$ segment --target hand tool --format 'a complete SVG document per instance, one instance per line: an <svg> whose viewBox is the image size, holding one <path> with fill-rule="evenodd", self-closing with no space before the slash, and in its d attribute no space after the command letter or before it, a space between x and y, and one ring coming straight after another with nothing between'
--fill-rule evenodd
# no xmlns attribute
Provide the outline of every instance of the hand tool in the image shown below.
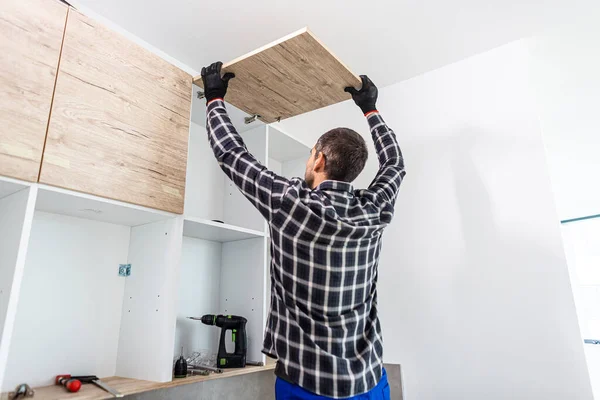
<svg viewBox="0 0 600 400"><path fill-rule="evenodd" d="M257 366L261 367L264 366L264 363L260 361L248 361L247 359L246 364L246 366Z"/></svg>
<svg viewBox="0 0 600 400"><path fill-rule="evenodd" d="M223 373L223 369L208 366L200 365L195 365L191 364L189 365L188 366L188 371L195 370L204 370L213 372L218 373Z"/></svg>
<svg viewBox="0 0 600 400"><path fill-rule="evenodd" d="M18 385L13 392L9 392L8 395L8 399L11 400L21 399L25 398L34 397L34 390L29 387L30 386L25 383Z"/></svg>
<svg viewBox="0 0 600 400"><path fill-rule="evenodd" d="M203 369L198 369L188 368L188 371L187 371L190 376L207 376L211 374L211 371L210 371Z"/></svg>
<svg viewBox="0 0 600 400"><path fill-rule="evenodd" d="M221 332L217 357L217 368L244 368L246 365L247 341L246 328L247 319L243 317L231 315L213 315L207 314L200 318L196 317L188 317L191 319L198 320L207 325L216 326L221 328ZM225 344L225 335L228 330L232 330L232 340L235 344L235 349L233 353L228 353Z"/></svg>
<svg viewBox="0 0 600 400"><path fill-rule="evenodd" d="M104 390L110 393L114 396L118 398L124 397L124 395L119 392L111 387L102 382L97 376L93 375L87 376L73 376L70 378L79 380L83 384L88 383L92 383Z"/></svg>
<svg viewBox="0 0 600 400"><path fill-rule="evenodd" d="M181 353L180 357L176 362L174 368L174 378L185 378L187 375L187 363L183 356L183 346L181 349Z"/></svg>
<svg viewBox="0 0 600 400"><path fill-rule="evenodd" d="M72 378L71 375L65 374L61 375L57 375L55 379L55 384L64 386L68 392L78 392L81 387L81 383L79 380L75 379Z"/></svg>

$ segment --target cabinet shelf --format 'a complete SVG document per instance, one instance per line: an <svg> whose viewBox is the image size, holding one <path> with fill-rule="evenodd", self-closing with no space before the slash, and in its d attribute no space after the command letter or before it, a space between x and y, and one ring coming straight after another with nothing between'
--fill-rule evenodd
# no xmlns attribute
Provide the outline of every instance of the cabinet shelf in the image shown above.
<svg viewBox="0 0 600 400"><path fill-rule="evenodd" d="M65 215L103 222L111 223L128 226L137 226L160 221L175 217L175 214L109 199L87 194L40 184L38 188L38 198L36 206L36 210L57 214Z"/></svg>
<svg viewBox="0 0 600 400"><path fill-rule="evenodd" d="M184 223L183 236L219 242L229 242L264 237L265 233L259 231L213 221L190 217L186 217Z"/></svg>

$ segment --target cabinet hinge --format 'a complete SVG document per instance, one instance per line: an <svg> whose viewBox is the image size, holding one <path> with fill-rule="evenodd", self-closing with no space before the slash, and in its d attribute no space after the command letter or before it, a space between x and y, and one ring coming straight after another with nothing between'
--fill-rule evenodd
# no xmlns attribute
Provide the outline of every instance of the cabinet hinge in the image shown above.
<svg viewBox="0 0 600 400"><path fill-rule="evenodd" d="M255 114L248 117L245 117L244 120L245 124L250 124L258 120L261 116L257 114Z"/></svg>

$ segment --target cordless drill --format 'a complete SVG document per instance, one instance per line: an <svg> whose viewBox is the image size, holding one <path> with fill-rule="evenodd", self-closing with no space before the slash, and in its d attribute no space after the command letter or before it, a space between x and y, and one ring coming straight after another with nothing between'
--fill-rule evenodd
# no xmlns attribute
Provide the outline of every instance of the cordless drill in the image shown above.
<svg viewBox="0 0 600 400"><path fill-rule="evenodd" d="M247 319L243 317L231 315L212 315L208 314L201 317L201 322L207 325L216 326L221 328L221 332L217 357L217 368L244 368L246 365L247 341L246 328ZM225 337L227 329L232 331L232 340L235 344L235 348L234 353L227 353L225 343Z"/></svg>

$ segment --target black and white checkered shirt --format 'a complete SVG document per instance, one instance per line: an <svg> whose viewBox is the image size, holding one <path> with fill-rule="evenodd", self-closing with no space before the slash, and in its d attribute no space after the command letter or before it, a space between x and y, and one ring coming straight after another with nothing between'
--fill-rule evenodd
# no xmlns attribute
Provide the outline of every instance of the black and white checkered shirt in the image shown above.
<svg viewBox="0 0 600 400"><path fill-rule="evenodd" d="M387 127L379 113L375 112L367 116L381 168L368 189L354 190L350 183L326 180L313 190L300 178L286 179L265 168L248 151L242 139L231 123L222 100L218 99L209 103L207 110L207 129L210 143L221 168L270 223L272 261L270 266L272 289L269 314L265 331L263 352L276 359L288 380L311 392L334 398L351 397L368 391L377 385L382 375L382 337L377 308L377 270L383 231L392 219L395 199L405 173L402 155L393 131Z"/></svg>

